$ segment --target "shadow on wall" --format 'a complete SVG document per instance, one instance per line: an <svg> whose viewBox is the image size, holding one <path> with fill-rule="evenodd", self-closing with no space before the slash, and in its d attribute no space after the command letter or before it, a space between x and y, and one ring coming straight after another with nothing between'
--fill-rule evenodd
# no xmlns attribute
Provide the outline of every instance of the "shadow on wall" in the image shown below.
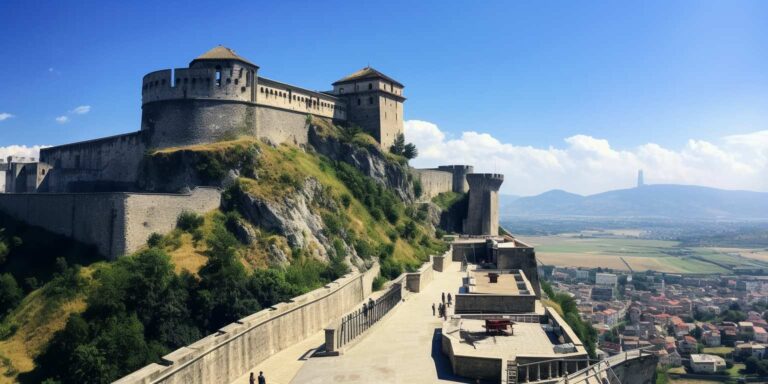
<svg viewBox="0 0 768 384"><path fill-rule="evenodd" d="M435 365L437 376L440 380L451 381L458 383L476 383L477 381L454 375L449 358L442 353L441 348L442 332L441 328L435 328L433 333L431 355ZM492 383L487 381L481 381L481 383Z"/></svg>

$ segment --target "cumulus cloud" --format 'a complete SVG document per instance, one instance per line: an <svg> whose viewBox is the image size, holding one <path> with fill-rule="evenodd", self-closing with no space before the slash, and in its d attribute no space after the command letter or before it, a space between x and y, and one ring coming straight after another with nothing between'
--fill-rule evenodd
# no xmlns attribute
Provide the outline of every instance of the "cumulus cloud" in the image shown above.
<svg viewBox="0 0 768 384"><path fill-rule="evenodd" d="M0 159L6 159L10 156L26 157L30 157L39 158L39 150L50 146L46 145L36 145L32 146L20 145L9 145L11 146L0 147Z"/></svg>
<svg viewBox="0 0 768 384"><path fill-rule="evenodd" d="M68 122L69 122L69 117L65 115L63 115L55 118L56 122L61 123L59 124L64 124Z"/></svg>
<svg viewBox="0 0 768 384"><path fill-rule="evenodd" d="M1 113L0 114L0 121L3 121L9 119L16 116L13 116L15 115L9 113L3 112Z"/></svg>
<svg viewBox="0 0 768 384"><path fill-rule="evenodd" d="M503 172L506 178L501 190L506 193L532 195L552 189L562 189L581 194L599 193L607 190L633 187L638 169L644 169L646 183L666 183L702 185L720 188L768 191L768 130L724 137L715 143L696 139L689 140L679 148L666 148L654 143L646 143L630 149L619 149L612 147L608 140L584 135L566 137L561 145L544 148L502 142L489 134L473 131L462 132L459 137L450 137L431 122L415 120L405 121L405 133L407 141L415 143L419 150L419 157L411 162L417 167L432 167L443 164L474 164L476 172Z"/></svg>
<svg viewBox="0 0 768 384"><path fill-rule="evenodd" d="M81 114L86 114L91 111L91 106L87 105L81 105L83 106L79 106L72 110L71 113L76 114L83 115Z"/></svg>

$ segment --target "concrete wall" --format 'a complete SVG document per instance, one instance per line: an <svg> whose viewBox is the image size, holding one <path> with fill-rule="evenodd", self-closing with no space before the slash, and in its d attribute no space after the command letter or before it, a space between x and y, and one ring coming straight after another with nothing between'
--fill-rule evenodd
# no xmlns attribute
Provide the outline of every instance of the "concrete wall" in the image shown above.
<svg viewBox="0 0 768 384"><path fill-rule="evenodd" d="M1 170L0 171L0 193L5 193L6 191L6 175L7 171L3 169Z"/></svg>
<svg viewBox="0 0 768 384"><path fill-rule="evenodd" d="M136 189L136 181L138 176L139 166L146 150L146 137L140 132L133 133L42 149L40 153L40 163L50 168L40 184L39 188L40 192L77 192L132 191Z"/></svg>
<svg viewBox="0 0 768 384"><path fill-rule="evenodd" d="M656 368L658 361L657 357L649 354L634 359L630 359L612 368L614 372L622 384L651 384L656 382Z"/></svg>
<svg viewBox="0 0 768 384"><path fill-rule="evenodd" d="M504 247L501 245L492 250L492 260L496 261L497 269L518 269L522 270L536 293L537 297L541 297L541 288L538 273L538 266L534 248L526 246L524 244L515 242L521 246L509 247Z"/></svg>
<svg viewBox="0 0 768 384"><path fill-rule="evenodd" d="M433 281L434 277L434 273L432 257L430 261L425 263L421 266L417 272L412 273L408 273L406 277L406 287L409 291L418 293L426 286Z"/></svg>
<svg viewBox="0 0 768 384"><path fill-rule="evenodd" d="M531 313L535 311L535 295L502 295L480 294L455 294L455 314L472 314L493 313L508 314Z"/></svg>
<svg viewBox="0 0 768 384"><path fill-rule="evenodd" d="M67 236L84 243L94 245L102 255L112 259L136 250L145 244L147 239L152 232L164 233L174 229L179 214L184 210L202 213L218 208L220 201L220 191L209 188L199 188L187 195L141 194L121 193L65 194L0 194L0 211L28 224L40 227L55 233Z"/></svg>
<svg viewBox="0 0 768 384"><path fill-rule="evenodd" d="M489 235L494 236L498 235L499 217L498 191L503 181L503 174L467 174L467 180L470 188L468 212L464 230L465 234L476 235Z"/></svg>
<svg viewBox="0 0 768 384"><path fill-rule="evenodd" d="M423 200L429 200L433 197L444 192L448 192L453 190L453 174L448 172L432 169L413 169L412 173L415 178L420 181L422 188L422 193L420 197Z"/></svg>
<svg viewBox="0 0 768 384"><path fill-rule="evenodd" d="M183 347L163 357L167 366L151 364L117 381L121 384L134 383L229 383L243 375L253 367L274 354L306 338L323 329L327 324L353 309L365 298L371 294L372 280L380 271L376 266L365 273L352 273L324 287L295 298L287 303L280 303L271 308L258 312L225 327L215 334L206 337L187 347Z"/></svg>
<svg viewBox="0 0 768 384"><path fill-rule="evenodd" d="M476 263L484 259L489 261L492 259L485 241L477 241L479 242L465 243L456 243L452 244L452 254L451 252L452 261L457 262L462 262L465 258L471 263ZM499 269L521 269L517 268L499 267Z"/></svg>

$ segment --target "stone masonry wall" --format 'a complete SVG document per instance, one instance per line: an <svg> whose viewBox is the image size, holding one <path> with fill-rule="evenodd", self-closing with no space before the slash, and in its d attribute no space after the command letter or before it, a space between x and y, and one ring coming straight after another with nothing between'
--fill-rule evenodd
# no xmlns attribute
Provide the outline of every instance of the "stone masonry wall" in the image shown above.
<svg viewBox="0 0 768 384"><path fill-rule="evenodd" d="M414 169L413 172L414 177L421 181L422 189L422 194L420 198L423 200L428 200L436 196L440 193L452 191L454 178L452 173L431 169Z"/></svg>
<svg viewBox="0 0 768 384"><path fill-rule="evenodd" d="M134 190L140 163L146 149L145 138L141 132L133 133L42 149L40 155L40 163L52 168L44 177L38 189L42 192L53 192L57 193L72 192L81 192L130 191Z"/></svg>
<svg viewBox="0 0 768 384"><path fill-rule="evenodd" d="M151 364L115 382L120 384L177 383L229 383L240 377L253 367L274 354L318 332L331 322L354 308L371 293L373 278L379 274L379 266L375 266L364 273L352 273L326 286L254 314L233 323L187 347L183 347L163 357L167 365Z"/></svg>
<svg viewBox="0 0 768 384"><path fill-rule="evenodd" d="M152 232L165 233L175 228L178 215L185 210L201 213L216 209L220 203L220 191L209 188L199 188L187 195L141 194L125 193L55 194L0 194L0 210L14 218L30 225L37 226L58 234L67 236L84 243L94 245L100 253L108 258L113 259L136 250L146 243L147 239Z"/></svg>
<svg viewBox="0 0 768 384"><path fill-rule="evenodd" d="M256 113L259 138L264 138L275 144L286 143L296 145L306 145L308 141L308 133L307 114L278 109L269 107L259 106Z"/></svg>

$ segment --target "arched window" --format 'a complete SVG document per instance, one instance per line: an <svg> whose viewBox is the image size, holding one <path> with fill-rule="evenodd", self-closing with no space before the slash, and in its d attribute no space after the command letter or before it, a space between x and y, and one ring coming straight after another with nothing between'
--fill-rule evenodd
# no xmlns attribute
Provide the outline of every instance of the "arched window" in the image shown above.
<svg viewBox="0 0 768 384"><path fill-rule="evenodd" d="M215 83L217 86L221 86L221 66L216 66L215 69L216 70L215 75Z"/></svg>
<svg viewBox="0 0 768 384"><path fill-rule="evenodd" d="M342 87L340 88L339 89L339 93L342 94L344 93L344 88Z"/></svg>

